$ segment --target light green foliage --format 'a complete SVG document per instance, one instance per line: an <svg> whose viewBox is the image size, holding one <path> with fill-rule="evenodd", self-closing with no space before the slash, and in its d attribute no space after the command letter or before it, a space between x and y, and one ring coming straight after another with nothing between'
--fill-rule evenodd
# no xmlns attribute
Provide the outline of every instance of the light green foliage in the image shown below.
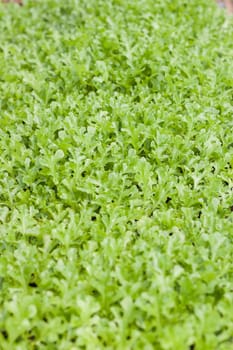
<svg viewBox="0 0 233 350"><path fill-rule="evenodd" d="M229 350L233 349L233 218L232 214L233 198L233 121L232 117L233 69L233 22L210 1L202 0L66 0L24 0L26 6L0 5L0 288L0 350L99 350Z"/></svg>

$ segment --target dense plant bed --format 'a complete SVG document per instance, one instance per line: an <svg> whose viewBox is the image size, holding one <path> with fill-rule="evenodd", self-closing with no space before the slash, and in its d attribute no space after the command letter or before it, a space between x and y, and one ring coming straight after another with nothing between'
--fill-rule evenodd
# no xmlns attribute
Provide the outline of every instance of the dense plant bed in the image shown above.
<svg viewBox="0 0 233 350"><path fill-rule="evenodd" d="M0 350L53 350L100 349L129 350L224 350L233 349L233 196L232 75L233 65L232 18L227 16L212 2L204 0L109 0L47 0L24 1L24 6L0 5L0 306Z"/></svg>

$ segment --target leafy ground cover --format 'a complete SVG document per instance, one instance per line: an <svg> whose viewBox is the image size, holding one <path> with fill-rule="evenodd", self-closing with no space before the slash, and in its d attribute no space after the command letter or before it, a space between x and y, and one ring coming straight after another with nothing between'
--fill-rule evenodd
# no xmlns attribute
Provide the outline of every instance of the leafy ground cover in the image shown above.
<svg viewBox="0 0 233 350"><path fill-rule="evenodd" d="M11 350L141 349L150 350L233 350L233 197L233 150L232 121L233 61L232 20L212 3L205 0L109 0L67 0L25 1L21 9L16 5L0 5L0 246L0 350Z"/></svg>

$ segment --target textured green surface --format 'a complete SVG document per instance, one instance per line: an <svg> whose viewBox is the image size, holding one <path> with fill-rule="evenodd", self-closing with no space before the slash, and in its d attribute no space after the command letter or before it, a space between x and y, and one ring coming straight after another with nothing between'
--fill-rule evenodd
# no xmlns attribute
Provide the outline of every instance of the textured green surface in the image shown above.
<svg viewBox="0 0 233 350"><path fill-rule="evenodd" d="M100 349L127 350L233 350L233 195L233 120L232 116L233 72L233 21L211 2L204 0L87 0L39 0L29 1L21 8L15 5L0 5L0 312L0 350L96 350Z"/></svg>

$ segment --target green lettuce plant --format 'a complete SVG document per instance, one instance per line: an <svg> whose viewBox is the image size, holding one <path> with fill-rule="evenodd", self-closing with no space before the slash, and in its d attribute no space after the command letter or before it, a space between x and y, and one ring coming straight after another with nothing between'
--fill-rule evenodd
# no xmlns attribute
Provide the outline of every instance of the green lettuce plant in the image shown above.
<svg viewBox="0 0 233 350"><path fill-rule="evenodd" d="M233 138L232 107L232 17L227 16L213 3L202 0L185 1L119 0L69 0L65 2L58 0L26 0L20 9L16 4L0 5L0 300L0 350L11 350L141 349L152 350L233 350L232 239Z"/></svg>

